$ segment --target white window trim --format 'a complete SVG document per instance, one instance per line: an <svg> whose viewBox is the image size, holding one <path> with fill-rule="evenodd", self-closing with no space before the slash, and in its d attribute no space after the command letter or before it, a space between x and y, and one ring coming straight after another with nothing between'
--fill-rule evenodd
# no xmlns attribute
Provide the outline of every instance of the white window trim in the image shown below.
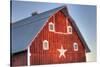
<svg viewBox="0 0 100 67"><path fill-rule="evenodd" d="M56 34L61 34L66 35L68 33L58 32L53 32Z"/></svg>
<svg viewBox="0 0 100 67"><path fill-rule="evenodd" d="M67 26L67 32L68 34L72 34L72 26ZM69 28L71 28L71 32L69 32Z"/></svg>
<svg viewBox="0 0 100 67"><path fill-rule="evenodd" d="M43 50L49 50L49 42L46 40L44 40L43 43ZM45 42L47 42L47 47L45 47Z"/></svg>
<svg viewBox="0 0 100 67"><path fill-rule="evenodd" d="M55 27L54 23L50 22L49 25L49 31L54 32L55 32ZM53 25L53 30L50 29L50 25Z"/></svg>
<svg viewBox="0 0 100 67"><path fill-rule="evenodd" d="M73 45L74 51L78 51L78 43L74 42ZM74 47L77 45L77 48Z"/></svg>

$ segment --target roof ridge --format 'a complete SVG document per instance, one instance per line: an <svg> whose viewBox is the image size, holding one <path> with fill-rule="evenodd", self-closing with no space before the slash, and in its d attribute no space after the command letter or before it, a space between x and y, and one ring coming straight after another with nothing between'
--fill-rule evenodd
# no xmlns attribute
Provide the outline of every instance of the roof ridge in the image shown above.
<svg viewBox="0 0 100 67"><path fill-rule="evenodd" d="M49 16L41 17L42 14L45 14L52 11L57 10L61 8L67 7L64 5L62 6L56 8L50 9L52 10L45 11L36 15L32 16L30 16L21 20L17 21L14 23L12 23L13 27L17 27L27 24L31 23L36 21L40 19L48 17ZM29 18L34 19L35 18L37 20L31 20L33 21L29 22L28 23L27 20L31 19ZM25 19L26 21L27 22L27 23L26 22L25 24ZM24 22L21 21L23 21L24 19ZM20 24L22 25L17 25ZM37 16L38 18L36 18ZM40 17L38 17L38 16L39 16ZM22 23L24 24L21 24Z"/></svg>
<svg viewBox="0 0 100 67"><path fill-rule="evenodd" d="M54 8L50 10L45 11L37 14L38 15L51 11L61 7L65 7L65 5L64 5L62 6L61 6ZM29 16L29 17L24 18L14 22L11 24L14 24L18 22L28 18L33 16ZM36 16L35 14L34 16Z"/></svg>

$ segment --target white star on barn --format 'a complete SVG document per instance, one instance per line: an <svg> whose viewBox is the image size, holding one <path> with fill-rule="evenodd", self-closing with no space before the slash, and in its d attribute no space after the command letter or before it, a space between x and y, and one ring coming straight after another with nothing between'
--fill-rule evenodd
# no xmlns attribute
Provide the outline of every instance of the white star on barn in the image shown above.
<svg viewBox="0 0 100 67"><path fill-rule="evenodd" d="M61 48L62 49L57 49L60 53L59 57L60 59L62 55L65 59L66 55L65 57L65 51L66 53L67 49L64 49L62 45Z"/></svg>

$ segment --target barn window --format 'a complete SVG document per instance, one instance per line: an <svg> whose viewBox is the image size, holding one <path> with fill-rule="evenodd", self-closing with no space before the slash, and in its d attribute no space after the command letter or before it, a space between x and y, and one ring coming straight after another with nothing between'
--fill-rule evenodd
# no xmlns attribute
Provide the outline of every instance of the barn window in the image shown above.
<svg viewBox="0 0 100 67"><path fill-rule="evenodd" d="M67 26L67 32L68 34L72 34L72 27L71 26Z"/></svg>
<svg viewBox="0 0 100 67"><path fill-rule="evenodd" d="M43 50L49 50L49 44L47 40L44 40L43 43Z"/></svg>
<svg viewBox="0 0 100 67"><path fill-rule="evenodd" d="M75 42L73 45L74 51L78 51L78 43Z"/></svg>
<svg viewBox="0 0 100 67"><path fill-rule="evenodd" d="M50 31L54 32L55 30L55 28L54 23L50 22L49 25L49 31Z"/></svg>

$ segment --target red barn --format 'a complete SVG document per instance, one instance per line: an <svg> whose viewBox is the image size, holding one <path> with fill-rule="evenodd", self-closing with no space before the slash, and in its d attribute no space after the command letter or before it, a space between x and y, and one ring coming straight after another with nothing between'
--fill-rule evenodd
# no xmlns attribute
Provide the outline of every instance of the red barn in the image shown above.
<svg viewBox="0 0 100 67"><path fill-rule="evenodd" d="M82 62L86 62L86 53L89 52L90 52L90 50L87 45L74 21L69 14L66 6L63 6L56 8L39 14L35 13L31 14L33 15L29 17L21 20L17 22L12 24L12 41L11 45L12 44L11 64L12 66L31 65L49 64L69 63Z"/></svg>

